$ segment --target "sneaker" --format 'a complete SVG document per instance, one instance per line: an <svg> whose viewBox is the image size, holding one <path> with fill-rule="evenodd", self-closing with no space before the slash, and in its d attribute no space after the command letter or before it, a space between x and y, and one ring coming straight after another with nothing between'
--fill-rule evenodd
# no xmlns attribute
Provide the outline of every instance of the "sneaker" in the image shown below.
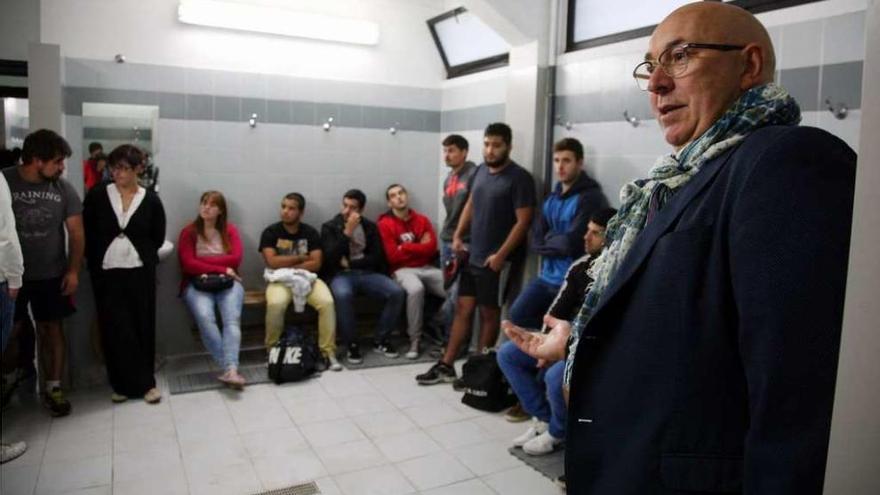
<svg viewBox="0 0 880 495"><path fill-rule="evenodd" d="M0 464L8 462L19 457L25 453L27 449L26 443L22 441L11 443L10 444L4 443L0 444Z"/></svg>
<svg viewBox="0 0 880 495"><path fill-rule="evenodd" d="M506 411L504 418L509 422L521 422L529 420L532 416L523 409L521 404L518 402Z"/></svg>
<svg viewBox="0 0 880 495"><path fill-rule="evenodd" d="M127 401L128 397L124 395L118 394L114 392L111 395L111 401L114 403L122 403Z"/></svg>
<svg viewBox="0 0 880 495"><path fill-rule="evenodd" d="M546 431L541 434L533 438L522 445L522 448L525 453L535 456L548 454L553 452L557 446L563 443L563 439L552 436L548 431Z"/></svg>
<svg viewBox="0 0 880 495"><path fill-rule="evenodd" d="M434 365L425 373L416 376L416 381L421 385L428 385L440 383L442 382L447 383L454 381L456 378L456 373L454 368L440 361Z"/></svg>
<svg viewBox="0 0 880 495"><path fill-rule="evenodd" d="M55 387L43 395L43 401L45 406L49 409L50 413L53 417L62 417L70 414L72 407L69 401L65 397L60 387Z"/></svg>
<svg viewBox="0 0 880 495"><path fill-rule="evenodd" d="M405 357L407 359L417 359L419 355L419 342L412 342L408 351L406 352Z"/></svg>
<svg viewBox="0 0 880 495"><path fill-rule="evenodd" d="M512 443L514 447L521 447L529 441L537 437L547 431L548 424L539 420L534 417L532 424L525 433L515 438Z"/></svg>
<svg viewBox="0 0 880 495"><path fill-rule="evenodd" d="M327 369L334 371L341 371L343 368L334 354L325 357L326 365Z"/></svg>
<svg viewBox="0 0 880 495"><path fill-rule="evenodd" d="M161 392L157 388L153 387L153 388L149 389L144 396L144 401L150 404L158 404L161 400Z"/></svg>
<svg viewBox="0 0 880 495"><path fill-rule="evenodd" d="M566 476L563 474L558 477L555 482L558 487L564 492L567 490Z"/></svg>
<svg viewBox="0 0 880 495"><path fill-rule="evenodd" d="M359 345L356 343L350 343L347 353L347 361L352 364L360 364L363 360Z"/></svg>
<svg viewBox="0 0 880 495"><path fill-rule="evenodd" d="M455 391L459 392L463 392L467 388L464 382L463 378L459 377L452 381L452 386L454 390Z"/></svg>
<svg viewBox="0 0 880 495"><path fill-rule="evenodd" d="M374 352L382 354L386 357L391 358L395 358L399 357L399 354L395 348L387 339L382 339L384 340L374 343Z"/></svg>

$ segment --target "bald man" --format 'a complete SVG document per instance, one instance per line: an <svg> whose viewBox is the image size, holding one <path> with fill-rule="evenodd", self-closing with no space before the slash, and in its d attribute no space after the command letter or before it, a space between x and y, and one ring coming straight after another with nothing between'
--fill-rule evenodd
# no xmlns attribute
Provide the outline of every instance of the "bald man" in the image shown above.
<svg viewBox="0 0 880 495"><path fill-rule="evenodd" d="M801 111L784 89L772 83L775 56L767 32L749 12L721 2L700 2L677 9L655 28L645 58L632 73L647 95L671 153L658 158L648 177L625 186L627 199L606 230L609 246L593 267L594 282L576 319L553 322L556 332L571 331L566 383L570 384L566 461L569 494L622 495L737 493L777 495L818 494L822 492L839 345L848 256L856 155L842 141L819 129L798 126Z"/></svg>

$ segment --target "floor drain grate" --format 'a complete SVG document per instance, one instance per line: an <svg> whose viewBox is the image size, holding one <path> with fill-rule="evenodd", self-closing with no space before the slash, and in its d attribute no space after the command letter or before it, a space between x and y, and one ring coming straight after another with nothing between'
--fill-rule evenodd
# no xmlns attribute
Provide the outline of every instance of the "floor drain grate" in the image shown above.
<svg viewBox="0 0 880 495"><path fill-rule="evenodd" d="M300 484L284 488L261 492L255 495L317 495L321 493L315 482L308 482L310 483Z"/></svg>

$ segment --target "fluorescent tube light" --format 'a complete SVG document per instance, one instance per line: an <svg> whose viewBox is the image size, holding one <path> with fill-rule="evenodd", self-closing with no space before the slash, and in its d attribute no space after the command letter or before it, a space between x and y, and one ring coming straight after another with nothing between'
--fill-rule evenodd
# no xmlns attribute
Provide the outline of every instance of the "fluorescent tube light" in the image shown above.
<svg viewBox="0 0 880 495"><path fill-rule="evenodd" d="M300 12L284 9L220 1L194 0L181 0L178 9L178 18L180 22L199 25L247 31L366 45L377 45L379 37L379 28L376 22Z"/></svg>

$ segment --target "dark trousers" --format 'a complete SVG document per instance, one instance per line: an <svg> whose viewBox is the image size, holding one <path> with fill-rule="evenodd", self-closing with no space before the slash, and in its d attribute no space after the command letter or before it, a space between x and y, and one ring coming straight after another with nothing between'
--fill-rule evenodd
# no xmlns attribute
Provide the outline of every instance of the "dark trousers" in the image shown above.
<svg viewBox="0 0 880 495"><path fill-rule="evenodd" d="M140 267L127 269L94 270L92 274L97 312L106 367L110 384L115 393L131 397L141 397L150 389L155 387L154 367L156 307L155 267Z"/></svg>

